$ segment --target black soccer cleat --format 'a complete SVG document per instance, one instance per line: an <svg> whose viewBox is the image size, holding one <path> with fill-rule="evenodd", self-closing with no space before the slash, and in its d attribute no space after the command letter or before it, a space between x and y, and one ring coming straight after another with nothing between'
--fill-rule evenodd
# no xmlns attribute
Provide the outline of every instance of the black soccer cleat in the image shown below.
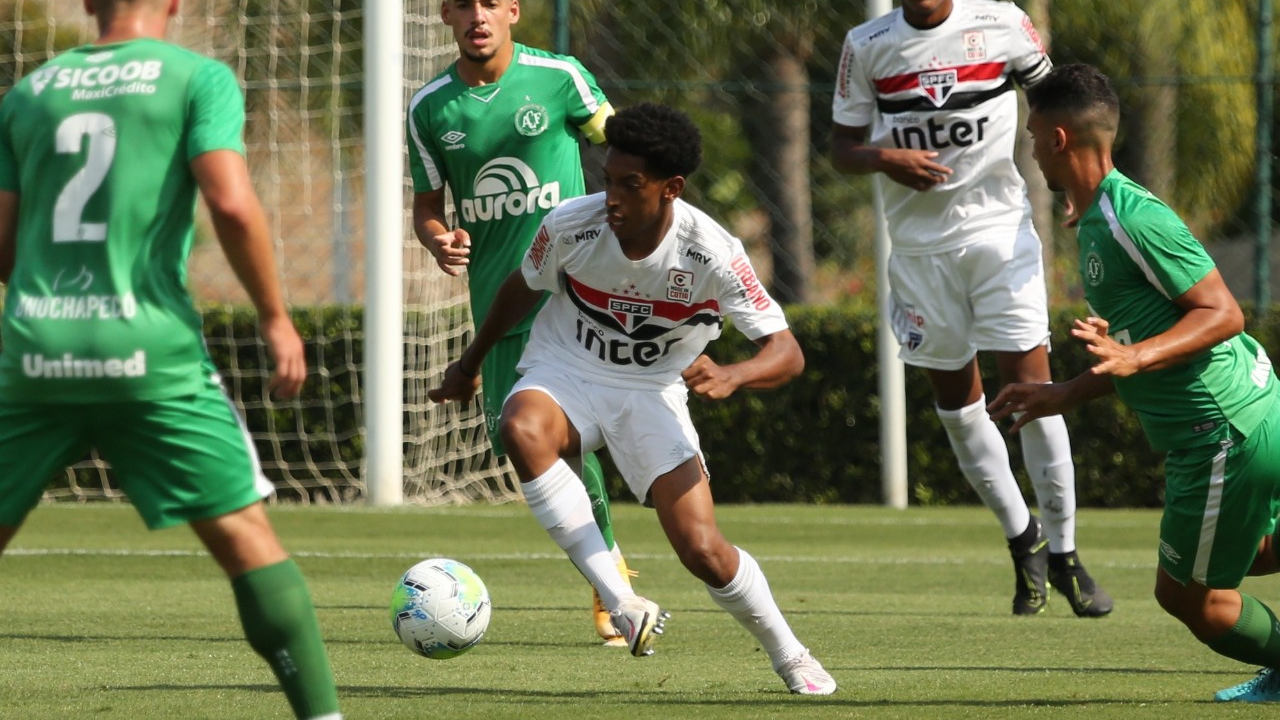
<svg viewBox="0 0 1280 720"><path fill-rule="evenodd" d="M1047 539L1043 536L1039 520L1033 515L1027 529L1022 535L1009 541L1009 547L1015 571L1015 591L1012 603L1012 612L1016 615L1034 615L1043 612L1047 606L1048 598L1046 583L1049 555Z"/></svg>
<svg viewBox="0 0 1280 720"><path fill-rule="evenodd" d="M1108 593L1096 584L1080 562L1075 551L1059 555L1054 555L1050 558L1048 578L1052 587L1067 598L1075 614L1080 617L1101 617L1111 613L1114 604Z"/></svg>

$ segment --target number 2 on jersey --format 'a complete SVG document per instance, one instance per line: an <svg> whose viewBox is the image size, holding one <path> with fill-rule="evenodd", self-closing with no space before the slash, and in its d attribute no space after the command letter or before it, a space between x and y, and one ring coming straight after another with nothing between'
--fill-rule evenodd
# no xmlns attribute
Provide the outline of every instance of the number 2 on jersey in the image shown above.
<svg viewBox="0 0 1280 720"><path fill-rule="evenodd" d="M82 218L86 205L105 179L112 163L116 147L116 130L111 117L101 113L82 113L66 117L58 126L55 136L55 150L61 154L80 153L83 139L87 137L88 148L85 164L63 188L57 199L54 209L52 226L54 242L103 242L107 235L107 223L82 223Z"/></svg>

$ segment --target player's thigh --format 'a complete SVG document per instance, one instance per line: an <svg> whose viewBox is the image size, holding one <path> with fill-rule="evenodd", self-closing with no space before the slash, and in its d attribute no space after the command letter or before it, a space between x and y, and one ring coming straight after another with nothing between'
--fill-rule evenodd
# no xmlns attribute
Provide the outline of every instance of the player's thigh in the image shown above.
<svg viewBox="0 0 1280 720"><path fill-rule="evenodd" d="M515 384L503 409L502 424L524 423L519 432L535 435L546 458L516 457L529 454L529 448L509 447L509 457L522 476L527 472L536 477L559 458L577 456L600 448L604 443L602 432L593 412L589 397L590 392L580 380L571 377L561 368L535 364Z"/></svg>
<svg viewBox="0 0 1280 720"><path fill-rule="evenodd" d="M101 418L93 427L93 441L100 453L112 466L121 485L149 528L156 529L193 521L214 518L245 507L270 494L275 489L262 473L256 451L240 416L222 390L212 384L197 394L169 399L116 405L112 418Z"/></svg>
<svg viewBox="0 0 1280 720"><path fill-rule="evenodd" d="M1021 352L1047 344L1050 336L1048 324L1047 295L1044 277L1041 245L1029 223L1012 236L993 236L990 240L968 247L961 267L968 280L973 316L973 339L979 350Z"/></svg>
<svg viewBox="0 0 1280 720"><path fill-rule="evenodd" d="M485 418L487 434L494 452L499 455L506 455L499 430L499 422L504 404L512 389L521 376L516 369L518 362L529 339L528 332L502 338L485 357L481 370L482 392L482 407Z"/></svg>
<svg viewBox="0 0 1280 720"><path fill-rule="evenodd" d="M1159 562L1166 573L1179 582L1194 581L1211 588L1236 588L1251 567L1262 538L1276 531L1276 513L1280 510L1280 419L1270 417L1246 439L1231 431L1233 443L1224 449L1216 445L1170 453L1166 460L1166 487L1165 510L1161 521Z"/></svg>
<svg viewBox="0 0 1280 720"><path fill-rule="evenodd" d="M646 505L651 505L650 488L656 479L665 475L693 458L697 458L705 474L705 462L701 453L699 439L689 414L687 403L687 394L682 385L664 390L595 387L591 398L602 426L606 443L615 465L636 498Z"/></svg>
<svg viewBox="0 0 1280 720"><path fill-rule="evenodd" d="M71 464L86 457L91 449L85 422L86 406L58 404L22 404L0 403L0 525L18 526L41 497L51 478Z"/></svg>
<svg viewBox="0 0 1280 720"><path fill-rule="evenodd" d="M891 324L900 346L899 356L906 364L931 370L950 371L961 370L975 355L978 347L973 341L971 330L973 319L964 278L957 273L956 264L960 251L920 256L894 254L890 258L888 270L890 285L890 310Z"/></svg>

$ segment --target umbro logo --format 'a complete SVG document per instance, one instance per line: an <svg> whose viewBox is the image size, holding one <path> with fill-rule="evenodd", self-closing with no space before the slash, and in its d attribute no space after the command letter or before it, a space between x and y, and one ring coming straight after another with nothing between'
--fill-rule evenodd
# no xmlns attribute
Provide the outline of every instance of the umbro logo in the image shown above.
<svg viewBox="0 0 1280 720"><path fill-rule="evenodd" d="M457 130L453 130L442 135L440 139L448 145L455 148L460 146L460 142L466 137L466 133Z"/></svg>

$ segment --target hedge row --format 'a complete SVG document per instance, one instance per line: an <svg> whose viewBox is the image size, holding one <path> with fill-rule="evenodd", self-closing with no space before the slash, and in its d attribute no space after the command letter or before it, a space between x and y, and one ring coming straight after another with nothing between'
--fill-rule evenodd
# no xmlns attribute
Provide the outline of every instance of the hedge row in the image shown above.
<svg viewBox="0 0 1280 720"><path fill-rule="evenodd" d="M723 402L690 401L712 474L715 498L722 502L880 503L879 406L874 313L864 308L790 308L791 325L806 354L805 374L777 391L743 392ZM306 402L295 409L249 412L248 422L254 431L299 426L318 430L331 419L337 422L339 442L304 449L314 459L325 454L356 458L362 450L357 369L362 361L360 309L335 307L301 310L295 315L314 367L325 367L321 377L308 383ZM1067 416L1077 470L1078 501L1082 506L1147 507L1162 504L1162 461L1143 437L1136 417L1112 399L1102 399ZM941 505L979 502L960 473L933 407L928 384L922 372L907 368L907 402L909 497L913 504ZM239 369L262 366L262 347L248 339L257 337L251 311L219 309L205 312L206 331L215 362L226 368L232 351ZM1083 371L1091 363L1083 347L1064 332L1073 318L1083 316L1083 307L1070 307L1055 313L1052 361L1055 377L1066 378ZM726 361L754 352L754 345L730 328L709 350L717 360ZM1270 348L1280 341L1280 322L1274 312L1263 321L1250 318L1250 332ZM1011 459L1030 498L1017 439L1009 442ZM235 389L251 407L256 405L257 382ZM988 396L996 392L993 367L984 364ZM610 489L618 497L627 493L615 472Z"/></svg>

